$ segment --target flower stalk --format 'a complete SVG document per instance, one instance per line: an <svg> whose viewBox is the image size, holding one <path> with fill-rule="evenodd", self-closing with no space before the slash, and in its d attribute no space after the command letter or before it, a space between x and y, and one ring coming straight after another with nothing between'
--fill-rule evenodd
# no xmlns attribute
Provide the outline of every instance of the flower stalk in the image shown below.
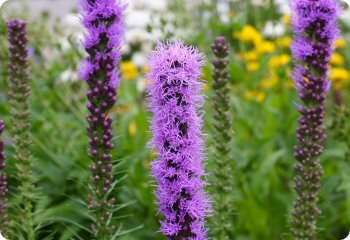
<svg viewBox="0 0 350 240"><path fill-rule="evenodd" d="M293 206L292 215L292 233L296 239L309 240L317 239L317 218L321 213L318 203L319 198L318 193L321 186L321 178L324 172L319 158L324 150L323 143L326 139L326 129L324 123L326 104L326 98L330 87L330 83L328 75L328 63L331 58L334 44L339 32L337 24L337 19L339 11L339 7L336 0L292 0L294 40L293 38L292 52L296 61L296 66L293 73L293 76L302 104L297 107L302 116L299 120L299 126L297 129L297 137L298 143L295 147L295 157L298 162L295 166L297 174L295 181L296 199Z"/></svg>
<svg viewBox="0 0 350 240"><path fill-rule="evenodd" d="M187 46L180 42L168 43L164 44L159 43L155 52L150 57L150 72L146 75L150 81L148 87L149 107L154 116L152 120L152 130L154 135L151 146L157 150L159 157L152 164L153 175L159 184L156 192L159 208L165 218L161 223L161 232L171 240L182 239L191 239L202 240L207 239L208 229L205 228L205 220L210 210L209 200L204 188L206 183L203 179L205 172L203 164L205 144L202 131L203 121L198 112L204 101L202 91L203 83L197 80L201 77L201 68L204 64L203 56L197 49Z"/></svg>
<svg viewBox="0 0 350 240"><path fill-rule="evenodd" d="M234 239L234 220L233 197L233 185L234 163L231 155L232 143L232 131L230 129L232 125L231 106L228 84L230 77L229 61L228 56L230 52L230 46L225 37L217 37L214 43L211 47L216 58L212 62L214 68L212 76L214 81L212 86L215 92L213 100L213 107L214 127L215 131L213 135L214 147L213 157L215 165L213 172L213 178L212 184L214 202L213 206L214 210L214 215L211 220L212 224L211 231L213 236L217 239L228 240Z"/></svg>
<svg viewBox="0 0 350 240"><path fill-rule="evenodd" d="M28 70L27 29L27 23L22 20L15 19L7 22L9 32L8 39L10 43L9 52L10 50L10 64L9 68L10 84L9 101L11 105L12 125L12 130L14 137L15 155L17 171L18 171L18 179L21 184L19 188L22 196L23 212L23 223L22 223L27 240L35 240L35 235L33 219L33 205L35 200L33 192L35 188L32 173L32 166L33 162L30 148L31 142L30 126L31 128L30 105L29 97L30 95L30 86Z"/></svg>
<svg viewBox="0 0 350 240"><path fill-rule="evenodd" d="M114 179L112 159L112 152L114 145L112 142L113 135L112 126L113 121L109 114L111 109L117 100L117 92L120 82L118 66L121 56L121 48L124 38L125 25L123 19L125 4L118 0L81 0L80 5L82 13L82 22L87 30L85 37L84 47L88 55L81 65L80 74L81 78L88 84L89 89L87 95L89 102L87 106L90 113L87 117L88 125L87 129L89 137L89 155L93 162L91 169L92 176L90 183L89 208L92 212L94 216L94 222L92 226L93 238L101 240L108 240L112 239L114 234L117 230L112 223L113 215L116 206L115 202L116 200L112 195L114 188Z"/></svg>
<svg viewBox="0 0 350 240"><path fill-rule="evenodd" d="M0 232L4 235L2 236L6 237L8 233L8 224L7 203L7 194L8 190L7 183L7 176L5 171L6 167L6 156L4 148L4 142L0 140ZM4 121L0 119L0 136L1 136L4 130L5 126Z"/></svg>

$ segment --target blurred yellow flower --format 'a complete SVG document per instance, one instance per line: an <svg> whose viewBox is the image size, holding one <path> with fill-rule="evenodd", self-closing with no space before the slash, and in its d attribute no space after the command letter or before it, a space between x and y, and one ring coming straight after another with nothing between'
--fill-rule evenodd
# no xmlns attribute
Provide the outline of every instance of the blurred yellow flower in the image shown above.
<svg viewBox="0 0 350 240"><path fill-rule="evenodd" d="M339 90L344 88L345 86L345 82L343 81L335 81L337 82L333 82L335 83L333 84L335 89Z"/></svg>
<svg viewBox="0 0 350 240"><path fill-rule="evenodd" d="M266 94L265 93L260 91L260 92L257 93L256 100L258 102L263 102L265 100L266 96Z"/></svg>
<svg viewBox="0 0 350 240"><path fill-rule="evenodd" d="M276 49L276 47L274 43L270 41L264 41L260 42L260 43L256 45L257 52L265 54L263 53L271 53L275 51Z"/></svg>
<svg viewBox="0 0 350 240"><path fill-rule="evenodd" d="M263 38L260 32L250 25L245 25L241 31L233 34L238 39L244 42L249 42L256 43L261 42Z"/></svg>
<svg viewBox="0 0 350 240"><path fill-rule="evenodd" d="M251 101L255 99L256 94L255 91L253 91L249 90L245 92L245 97L246 99Z"/></svg>
<svg viewBox="0 0 350 240"><path fill-rule="evenodd" d="M331 59L330 62L333 65L343 65L345 63L345 59L344 58L341 54L337 53L335 53Z"/></svg>
<svg viewBox="0 0 350 240"><path fill-rule="evenodd" d="M148 65L144 65L146 66L143 66L143 71L144 73L148 73L150 71L150 67Z"/></svg>
<svg viewBox="0 0 350 240"><path fill-rule="evenodd" d="M133 122L130 122L128 129L130 136L134 137L136 135L137 131L137 126L135 122L136 121L131 121Z"/></svg>
<svg viewBox="0 0 350 240"><path fill-rule="evenodd" d="M243 53L242 52L238 52L236 55L236 56L238 60L242 60L243 58Z"/></svg>
<svg viewBox="0 0 350 240"><path fill-rule="evenodd" d="M287 88L292 89L296 88L295 87L295 82L292 80L288 80L287 83Z"/></svg>
<svg viewBox="0 0 350 240"><path fill-rule="evenodd" d="M246 53L245 56L245 60L250 61L257 61L259 58L259 54L255 51L250 51Z"/></svg>
<svg viewBox="0 0 350 240"><path fill-rule="evenodd" d="M285 14L282 18L282 20L283 24L288 25L291 23L291 16L289 14Z"/></svg>
<svg viewBox="0 0 350 240"><path fill-rule="evenodd" d="M281 55L274 56L270 59L269 64L270 67L273 68L278 68L286 65L291 61L291 57L289 55L285 54L281 54Z"/></svg>
<svg viewBox="0 0 350 240"><path fill-rule="evenodd" d="M208 90L209 89L209 85L206 81L202 86L202 90Z"/></svg>
<svg viewBox="0 0 350 240"><path fill-rule="evenodd" d="M264 101L266 97L266 94L264 92L256 90L255 91L249 90L245 92L245 98L250 101L253 101L260 102L260 103Z"/></svg>
<svg viewBox="0 0 350 240"><path fill-rule="evenodd" d="M250 72L255 72L259 70L260 66L261 65L257 62L248 62L247 66L247 70Z"/></svg>
<svg viewBox="0 0 350 240"><path fill-rule="evenodd" d="M119 106L115 106L112 110L112 112L116 111L114 112L124 113L128 112L132 109L131 105L117 105Z"/></svg>
<svg viewBox="0 0 350 240"><path fill-rule="evenodd" d="M337 81L345 81L349 80L350 74L348 70L347 72L347 70L343 68L339 68L335 67L336 68L332 68L330 74L330 78L331 80L336 82Z"/></svg>
<svg viewBox="0 0 350 240"><path fill-rule="evenodd" d="M275 76L270 78L264 79L262 80L260 84L260 87L264 89L273 87L273 86L277 84L279 80L278 77Z"/></svg>
<svg viewBox="0 0 350 240"><path fill-rule="evenodd" d="M288 36L281 38L277 38L276 40L276 44L281 47L285 48L289 48L290 47L292 42L292 38Z"/></svg>
<svg viewBox="0 0 350 240"><path fill-rule="evenodd" d="M335 45L337 48L341 48L341 49L345 48L346 44L346 42L344 38L342 38L338 39L335 43Z"/></svg>
<svg viewBox="0 0 350 240"><path fill-rule="evenodd" d="M136 78L139 74L139 72L137 66L131 61L124 61L126 62L122 62L120 66L123 78L126 80L132 80Z"/></svg>

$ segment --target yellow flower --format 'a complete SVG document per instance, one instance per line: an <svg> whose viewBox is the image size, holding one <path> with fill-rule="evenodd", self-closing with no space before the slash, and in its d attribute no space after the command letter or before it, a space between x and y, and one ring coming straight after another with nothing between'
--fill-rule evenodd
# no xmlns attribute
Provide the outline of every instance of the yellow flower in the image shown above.
<svg viewBox="0 0 350 240"><path fill-rule="evenodd" d="M209 86L207 82L205 82L202 86L202 90L208 90L209 88Z"/></svg>
<svg viewBox="0 0 350 240"><path fill-rule="evenodd" d="M245 56L245 60L250 61L257 61L259 58L259 54L255 51L250 51L246 53Z"/></svg>
<svg viewBox="0 0 350 240"><path fill-rule="evenodd" d="M349 71L345 70L347 69L341 68L332 68L330 74L330 78L331 80L336 82L337 81L345 81L349 80L350 75Z"/></svg>
<svg viewBox="0 0 350 240"><path fill-rule="evenodd" d="M275 76L270 78L264 79L262 80L260 84L261 88L267 89L265 88L270 88L277 84L279 79L277 78L279 77L275 77Z"/></svg>
<svg viewBox="0 0 350 240"><path fill-rule="evenodd" d="M292 38L288 36L281 38L277 38L276 40L276 44L281 47L285 48L289 48L290 47L292 42Z"/></svg>
<svg viewBox="0 0 350 240"><path fill-rule="evenodd" d="M295 82L292 80L288 80L287 83L287 88L292 89L296 88L295 87Z"/></svg>
<svg viewBox="0 0 350 240"><path fill-rule="evenodd" d="M346 44L346 42L344 38L342 38L338 39L335 43L335 45L337 48L341 48L341 49L345 48Z"/></svg>
<svg viewBox="0 0 350 240"><path fill-rule="evenodd" d="M270 41L263 41L259 43L256 46L257 51L260 53L271 53L275 51L276 47L274 43Z"/></svg>
<svg viewBox="0 0 350 240"><path fill-rule="evenodd" d="M264 92L256 90L256 91L249 90L245 92L245 98L250 101L255 101L260 103L264 101L266 97L266 94Z"/></svg>
<svg viewBox="0 0 350 240"><path fill-rule="evenodd" d="M256 95L255 91L254 91L249 90L245 92L245 98L250 101L254 100Z"/></svg>
<svg viewBox="0 0 350 240"><path fill-rule="evenodd" d="M255 72L259 70L260 66L261 65L257 62L248 62L247 66L247 70L250 72Z"/></svg>
<svg viewBox="0 0 350 240"><path fill-rule="evenodd" d="M132 121L129 125L128 129L130 136L134 137L136 135L137 131L137 126L135 122L136 121Z"/></svg>
<svg viewBox="0 0 350 240"><path fill-rule="evenodd" d="M144 65L146 66L143 66L143 71L144 73L148 73L150 71L150 67L148 65Z"/></svg>
<svg viewBox="0 0 350 240"><path fill-rule="evenodd" d="M291 22L291 16L288 14L287 14L282 17L282 21L285 25L289 25Z"/></svg>
<svg viewBox="0 0 350 240"><path fill-rule="evenodd" d="M262 91L258 92L256 97L256 101L261 103L262 102L265 100L266 96L267 95L263 92Z"/></svg>
<svg viewBox="0 0 350 240"><path fill-rule="evenodd" d="M345 85L345 82L343 81L336 81L338 82L334 82L334 88L338 90L343 89Z"/></svg>
<svg viewBox="0 0 350 240"><path fill-rule="evenodd" d="M341 54L337 53L335 53L332 58L331 57L330 63L334 65L343 65L345 63L345 59L344 58Z"/></svg>
<svg viewBox="0 0 350 240"><path fill-rule="evenodd" d="M120 66L123 78L127 80L132 80L136 78L139 74L139 72L137 66L131 61L124 61L126 62L122 62Z"/></svg>
<svg viewBox="0 0 350 240"><path fill-rule="evenodd" d="M145 79L145 85L148 86L152 83L151 79Z"/></svg>
<svg viewBox="0 0 350 240"><path fill-rule="evenodd" d="M269 64L270 67L273 68L277 68L282 67L286 65L290 62L291 58L289 55L285 54L281 54L281 55L274 56L270 59Z"/></svg>
<svg viewBox="0 0 350 240"><path fill-rule="evenodd" d="M243 53L242 52L238 52L236 55L236 56L238 60L242 60L243 58Z"/></svg>
<svg viewBox="0 0 350 240"><path fill-rule="evenodd" d="M114 106L111 111L111 113L116 112L121 113L125 113L130 112L130 111L132 108L132 106L130 105L116 105L118 106Z"/></svg>
<svg viewBox="0 0 350 240"><path fill-rule="evenodd" d="M262 40L262 36L260 32L256 30L253 26L249 25L245 25L241 31L234 34L235 37L240 40L244 42L250 42L254 43L261 42Z"/></svg>

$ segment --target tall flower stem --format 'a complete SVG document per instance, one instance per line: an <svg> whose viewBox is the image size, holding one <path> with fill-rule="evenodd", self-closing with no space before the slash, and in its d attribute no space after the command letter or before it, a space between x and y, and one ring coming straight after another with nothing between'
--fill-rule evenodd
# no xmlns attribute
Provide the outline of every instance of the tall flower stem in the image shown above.
<svg viewBox="0 0 350 240"><path fill-rule="evenodd" d="M8 233L8 224L7 203L7 194L8 190L7 183L7 176L5 171L6 167L6 156L4 148L4 142L0 140L0 232L4 235L2 236L6 237ZM1 136L4 130L5 126L4 121L0 119L0 136Z"/></svg>
<svg viewBox="0 0 350 240"><path fill-rule="evenodd" d="M227 85L230 79L229 61L228 56L230 51L230 47L225 37L218 37L212 45L211 47L213 52L216 57L212 62L214 68L212 76L214 81L212 86L215 92L213 100L213 107L214 127L215 131L213 135L214 147L213 158L215 165L213 172L214 178L212 184L214 203L214 216L212 219L212 227L211 231L213 236L217 239L224 240L234 239L234 227L233 223L234 219L233 198L232 196L233 186L234 163L231 155L232 133L230 129L232 125L231 104L229 94L229 89Z"/></svg>
<svg viewBox="0 0 350 240"><path fill-rule="evenodd" d="M208 197L204 190L206 183L203 179L205 172L203 164L204 154L204 145L202 129L203 121L198 111L204 102L202 91L203 84L198 80L201 75L201 68L204 64L202 55L197 49L187 46L180 42L170 43L164 44L160 43L150 59L150 71L147 76L150 81L148 88L149 106L154 115L152 122L153 139L150 144L157 150L159 158L152 163L153 175L159 184L156 194L159 201L158 205L165 218L161 223L161 230L170 240L185 239L191 239L202 240L207 239L207 230L204 225L207 216L210 209Z"/></svg>
<svg viewBox="0 0 350 240"><path fill-rule="evenodd" d="M298 143L295 149L295 158L299 161L295 166L297 173L295 181L295 188L297 196L292 211L292 232L296 239L309 240L317 239L317 218L321 212L318 206L318 192L321 186L321 178L323 171L319 158L324 150L323 143L326 138L326 129L324 125L326 103L326 99L330 86L330 82L328 76L328 63L331 58L334 42L339 33L337 22L339 7L336 0L292 0L294 40L292 46L292 52L296 61L296 65L293 75L302 104L297 107L302 116L299 120L299 126L297 129L297 137Z"/></svg>
<svg viewBox="0 0 350 240"><path fill-rule="evenodd" d="M9 33L8 39L10 43L10 64L9 68L10 82L9 100L11 105L12 123L12 129L14 136L16 166L18 171L18 179L21 184L20 189L22 196L24 216L23 217L23 224L27 240L35 240L35 234L33 221L34 187L34 182L32 174L32 154L30 150L31 140L31 135L29 131L31 126L30 107L29 97L30 95L30 87L28 70L27 29L27 23L21 20L15 19L7 22Z"/></svg>
<svg viewBox="0 0 350 240"><path fill-rule="evenodd" d="M115 199L111 195L115 184L113 173L112 156L111 152L114 147L112 140L113 137L112 126L113 119L109 116L109 112L117 100L116 93L120 82L118 66L121 55L120 49L124 39L124 34L125 26L123 18L125 4L118 0L81 0L80 5L82 12L83 24L87 30L85 37L84 47L89 55L82 64L80 74L83 80L85 80L89 87L87 95L89 102L87 106L90 113L87 117L88 122L89 146L89 155L93 162L91 169L92 175L90 185L89 207L94 216L94 222L92 226L93 238L101 240L111 240L116 230L113 224L113 213L115 210Z"/></svg>

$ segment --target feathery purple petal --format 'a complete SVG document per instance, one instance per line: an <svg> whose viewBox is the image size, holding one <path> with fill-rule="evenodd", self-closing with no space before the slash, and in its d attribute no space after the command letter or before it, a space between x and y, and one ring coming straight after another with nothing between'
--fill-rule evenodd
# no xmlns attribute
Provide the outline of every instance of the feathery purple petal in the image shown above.
<svg viewBox="0 0 350 240"><path fill-rule="evenodd" d="M203 226L210 209L208 197L204 190L206 183L203 179L205 172L203 164L205 147L202 130L203 121L200 114L199 109L204 103L204 97L202 93L203 82L198 81L201 75L201 68L204 64L203 56L197 49L187 46L180 42L169 43L159 43L156 50L151 56L149 65L151 69L147 76L151 81L148 87L150 109L154 115L151 126L154 136L151 144L158 152L159 158L152 163L153 175L159 184L156 193L160 210L165 215L165 220L161 222L161 231L170 239L183 239L202 240L207 239L207 229Z"/></svg>

